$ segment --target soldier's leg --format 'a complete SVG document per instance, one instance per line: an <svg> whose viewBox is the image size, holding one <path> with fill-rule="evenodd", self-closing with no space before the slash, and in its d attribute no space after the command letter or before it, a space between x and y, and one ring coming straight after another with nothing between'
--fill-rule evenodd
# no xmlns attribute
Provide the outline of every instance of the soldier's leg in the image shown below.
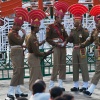
<svg viewBox="0 0 100 100"><path fill-rule="evenodd" d="M59 78L58 82L60 87L63 87L63 80L65 79L66 75L66 48L61 48L60 51L61 49L60 54L60 60L59 73Z"/></svg>
<svg viewBox="0 0 100 100"><path fill-rule="evenodd" d="M97 84L98 84L100 77L100 61L96 61L96 66L95 73L93 77L91 82L91 86L89 87L87 91L84 91L85 94L90 95L94 92L94 88L95 89Z"/></svg>
<svg viewBox="0 0 100 100"><path fill-rule="evenodd" d="M88 87L89 76L88 69L87 58L85 57L86 58L82 58L79 56L80 57L79 61L80 63L80 67L82 74L83 81L83 85L81 89L80 90L81 93L82 91L87 89Z"/></svg>
<svg viewBox="0 0 100 100"><path fill-rule="evenodd" d="M92 79L91 83L95 84L96 86L100 78L100 61L96 61L96 66L95 73Z"/></svg>
<svg viewBox="0 0 100 100"><path fill-rule="evenodd" d="M73 69L73 81L75 82L79 81L79 61L78 54L78 50L73 50L72 57Z"/></svg>
<svg viewBox="0 0 100 100"><path fill-rule="evenodd" d="M24 69L24 57L23 53L19 54L22 56L19 58L21 63L20 66L21 64L20 69L20 76L18 85L23 85L24 83L24 74L25 76ZM23 51L22 50L22 52L23 52Z"/></svg>
<svg viewBox="0 0 100 100"><path fill-rule="evenodd" d="M59 67L60 61L60 48L56 47L55 46L53 56L54 60L54 64L53 68L50 82L49 87L50 90L54 85L54 81L56 81Z"/></svg>
<svg viewBox="0 0 100 100"><path fill-rule="evenodd" d="M20 85L24 83L24 61L23 50L20 48L15 48L17 49L13 49L11 53L11 57L13 68L13 77L12 77L10 85L13 86L15 86Z"/></svg>
<svg viewBox="0 0 100 100"><path fill-rule="evenodd" d="M37 66L39 66L38 69L38 79L43 79L42 70L41 69L40 62L40 58L38 58L37 61L39 65Z"/></svg>
<svg viewBox="0 0 100 100"><path fill-rule="evenodd" d="M41 77L39 76L41 72L39 71L41 71L40 62L38 59L40 58L34 56L33 54L29 54L28 60L29 68L30 66L29 70L30 68L30 74L29 87L30 91L32 91L32 87L35 81L39 78ZM43 79L42 75L41 78L42 79ZM39 62L38 63L38 61L39 61Z"/></svg>
<svg viewBox="0 0 100 100"><path fill-rule="evenodd" d="M79 50L75 49L77 50L73 49L72 58L73 63L72 61L73 65L73 77L74 85L72 89L71 87L71 91L78 91L79 85L78 80L79 82L79 61L78 54Z"/></svg>
<svg viewBox="0 0 100 100"><path fill-rule="evenodd" d="M19 77L20 73L20 69L17 67L20 67L20 63L19 56L20 56L19 52L20 50L16 48L12 48L14 49L11 49L11 56L10 54L11 58L11 59L13 67L13 74L10 85L7 96L13 98L14 96L14 92L15 88L18 84L20 76Z"/></svg>

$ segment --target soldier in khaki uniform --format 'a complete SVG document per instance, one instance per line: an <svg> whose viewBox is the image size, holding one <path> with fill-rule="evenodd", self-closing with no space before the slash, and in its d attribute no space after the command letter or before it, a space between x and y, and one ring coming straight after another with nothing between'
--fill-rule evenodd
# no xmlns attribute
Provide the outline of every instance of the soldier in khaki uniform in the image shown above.
<svg viewBox="0 0 100 100"><path fill-rule="evenodd" d="M81 89L80 90L81 93L82 91L87 89L88 87L89 76L88 72L88 68L86 54L86 50L85 48L81 49L80 49L79 45L81 44L79 43L82 43L87 39L89 35L88 31L83 28L82 27L82 22L81 24L82 19L82 15L86 13L88 10L88 9L84 6L79 4L75 4L70 7L69 8L69 12L74 15L74 26L75 28L71 30L71 32L68 40L71 44L72 42L74 46L73 49L72 57L73 63L72 61L73 65L73 75L74 87L70 89L72 90L70 91L79 91L79 69L81 69L83 81L83 85ZM76 13L72 11L76 9L72 9L75 8L76 8L77 13L76 11ZM78 9L82 9L83 11L85 12L80 12L80 10L78 10ZM83 10L85 9L87 9L86 11ZM78 6L78 8L77 10L77 7L75 6ZM82 8L83 8L85 8L83 9Z"/></svg>
<svg viewBox="0 0 100 100"><path fill-rule="evenodd" d="M13 27L12 28L8 34L8 37L9 43L11 47L11 55L10 53L12 63L13 65L13 74L10 85L7 96L7 98L11 98L9 99L14 100L14 93L15 91L15 96L18 97L22 96L23 97L27 97L28 95L29 94L24 94L20 89L20 85L23 85L24 83L24 59L23 50L22 46L25 38L26 32L25 34L25 30L21 29L22 24L23 26L23 22L25 19L24 20L23 16L19 17L16 17L14 21ZM20 30L23 32L23 36L21 37L18 33L19 29ZM24 16L28 16L28 12L27 15ZM23 11L23 8L22 9Z"/></svg>
<svg viewBox="0 0 100 100"><path fill-rule="evenodd" d="M27 48L29 53L28 58L28 62L30 69L30 76L29 87L30 91L32 91L32 87L34 83L37 79L43 79L42 73L41 70L40 61L40 57L43 57L48 55L52 53L52 51L44 52L40 52L39 49L39 45L40 45L37 38L36 34L39 30L40 22L40 20L44 19L46 17L45 13L41 10L33 10L29 13L29 17L31 21L32 19L31 26L31 33L28 38L27 43ZM33 14L33 16L30 15ZM37 14L37 16L34 15Z"/></svg>
<svg viewBox="0 0 100 100"><path fill-rule="evenodd" d="M59 81L58 79L59 87L61 87L64 91L65 89L63 87L63 80L65 79L66 73L66 47L68 36L63 25L61 24L62 20L62 18L63 18L66 11L67 11L68 6L65 2L64 4L60 2L56 2L54 5L54 7L55 7L57 11L56 12L55 20L53 24L51 24L47 27L46 34L46 39L48 43L54 47L54 54L53 56L54 60L54 64L52 73L50 82L49 87L50 90L53 86L54 88L54 80L55 82L57 78L57 74L59 74ZM62 9L64 8L67 10Z"/></svg>
<svg viewBox="0 0 100 100"><path fill-rule="evenodd" d="M88 46L94 42L96 48L95 51L96 65L95 73L92 79L90 87L89 86L88 90L87 90L82 93L89 95L90 97L93 92L95 88L99 81L100 77L100 14L99 16L100 12L100 5L96 6L95 6L91 9L90 14L90 15L95 16L96 28L92 33L90 38L86 41L83 43L82 43L80 47L84 48L84 47ZM95 9L95 14L94 12Z"/></svg>

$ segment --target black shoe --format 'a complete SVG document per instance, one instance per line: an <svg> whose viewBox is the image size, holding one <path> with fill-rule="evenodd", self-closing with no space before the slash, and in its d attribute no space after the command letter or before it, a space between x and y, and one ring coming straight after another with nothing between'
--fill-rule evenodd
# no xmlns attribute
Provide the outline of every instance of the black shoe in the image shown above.
<svg viewBox="0 0 100 100"><path fill-rule="evenodd" d="M7 94L7 98L4 100L15 100L14 96L12 95Z"/></svg>
<svg viewBox="0 0 100 100"><path fill-rule="evenodd" d="M78 90L81 92L85 91L89 88L82 87L82 88Z"/></svg>
<svg viewBox="0 0 100 100"><path fill-rule="evenodd" d="M92 95L93 94L88 91L83 91L83 93L89 96L90 96Z"/></svg>
<svg viewBox="0 0 100 100"><path fill-rule="evenodd" d="M79 88L74 87L70 89L72 92L78 92L79 90Z"/></svg>
<svg viewBox="0 0 100 100"><path fill-rule="evenodd" d="M64 93L65 89L66 88L61 88Z"/></svg>
<svg viewBox="0 0 100 100"><path fill-rule="evenodd" d="M21 93L23 94L15 94L15 96L16 98L21 97L28 97L28 94L27 94Z"/></svg>

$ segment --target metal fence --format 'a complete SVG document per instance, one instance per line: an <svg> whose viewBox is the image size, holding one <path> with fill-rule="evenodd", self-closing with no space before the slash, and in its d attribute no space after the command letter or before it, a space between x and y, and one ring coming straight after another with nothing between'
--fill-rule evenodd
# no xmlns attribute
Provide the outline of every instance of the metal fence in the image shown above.
<svg viewBox="0 0 100 100"><path fill-rule="evenodd" d="M10 79L12 75L13 71L12 69L12 65L9 55L10 55L10 51L7 55L7 52L6 51L2 51L1 53L0 51L0 80ZM51 75L52 71L53 63L53 55L49 55L51 56L48 56L45 60L41 62L41 67L43 75L43 76L47 76ZM95 60L94 51L93 53L94 49L93 50L94 46L92 45L88 47L87 48L87 54L88 70L89 72L93 72L95 69ZM69 54L66 54L66 74L71 74L73 72L72 61L72 57L71 52L69 56ZM29 78L29 68L27 60L27 58L25 55L24 64L25 74L25 78ZM67 52L69 49L72 49L72 47L68 46L66 48ZM48 48L44 49L40 50L42 51L46 51L50 49Z"/></svg>

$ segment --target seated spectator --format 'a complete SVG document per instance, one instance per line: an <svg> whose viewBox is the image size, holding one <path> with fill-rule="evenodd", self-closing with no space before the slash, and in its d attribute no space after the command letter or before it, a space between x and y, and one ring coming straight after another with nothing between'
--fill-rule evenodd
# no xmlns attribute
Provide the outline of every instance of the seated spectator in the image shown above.
<svg viewBox="0 0 100 100"><path fill-rule="evenodd" d="M62 97L58 97L53 100L66 100Z"/></svg>
<svg viewBox="0 0 100 100"><path fill-rule="evenodd" d="M44 87L46 90L46 85L44 81L40 79L38 81L37 79L35 83L41 83Z"/></svg>
<svg viewBox="0 0 100 100"><path fill-rule="evenodd" d="M32 88L33 94L29 100L49 100L50 98L50 94L48 93L44 93L46 88L46 85L44 81L40 80L41 81L38 81L34 83Z"/></svg>
<svg viewBox="0 0 100 100"><path fill-rule="evenodd" d="M65 99L63 100L74 100L74 96L73 96L70 94L64 94L61 96Z"/></svg>
<svg viewBox="0 0 100 100"><path fill-rule="evenodd" d="M62 89L62 88L56 86L54 87L50 90L50 100L54 100L56 97L61 96L63 92Z"/></svg>
<svg viewBox="0 0 100 100"><path fill-rule="evenodd" d="M28 99L24 97L20 97L16 100L28 100Z"/></svg>

